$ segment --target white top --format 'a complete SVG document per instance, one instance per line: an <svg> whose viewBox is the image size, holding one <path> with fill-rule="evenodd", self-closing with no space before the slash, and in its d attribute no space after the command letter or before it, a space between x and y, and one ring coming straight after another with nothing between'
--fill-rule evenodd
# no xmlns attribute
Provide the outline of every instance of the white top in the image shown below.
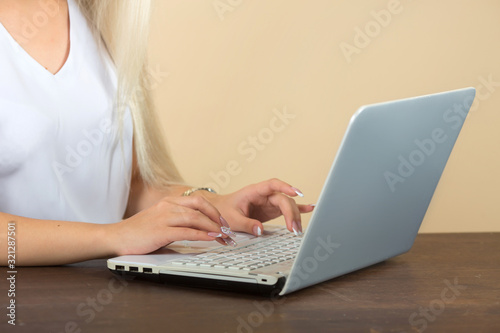
<svg viewBox="0 0 500 333"><path fill-rule="evenodd" d="M67 61L59 72L54 75L37 62L18 44L0 23L0 212L40 219L45 219L107 223L120 221L125 211L129 192L132 158L132 123L128 110L125 116L122 144L113 117L113 101L116 91L116 74L107 54L100 52L84 17L73 0L69 0L70 30L70 51Z"/></svg>

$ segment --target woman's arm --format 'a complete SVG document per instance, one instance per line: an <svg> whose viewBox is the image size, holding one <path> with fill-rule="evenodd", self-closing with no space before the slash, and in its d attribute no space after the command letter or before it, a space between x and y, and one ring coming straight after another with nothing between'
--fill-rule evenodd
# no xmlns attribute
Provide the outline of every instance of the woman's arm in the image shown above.
<svg viewBox="0 0 500 333"><path fill-rule="evenodd" d="M4 255L0 256L0 265L6 265L8 248L7 242L9 222L13 224L15 233L15 254L16 266L55 265L62 264L112 256L116 254L116 250L108 239L109 225L47 220L39 220L12 215L0 212L0 252Z"/></svg>
<svg viewBox="0 0 500 333"><path fill-rule="evenodd" d="M131 254L144 254L152 252L175 241L182 240L198 240L211 241L215 240L224 245L221 239L229 236L221 233L221 216L217 209L201 196L192 197L164 198L155 204L133 216L118 223L110 224L99 224L76 222L45 220L40 220L16 216L0 212L0 265L6 265L8 248L7 242L9 222L13 222L15 226L16 250L16 265L21 266L50 265L57 265L113 256Z"/></svg>

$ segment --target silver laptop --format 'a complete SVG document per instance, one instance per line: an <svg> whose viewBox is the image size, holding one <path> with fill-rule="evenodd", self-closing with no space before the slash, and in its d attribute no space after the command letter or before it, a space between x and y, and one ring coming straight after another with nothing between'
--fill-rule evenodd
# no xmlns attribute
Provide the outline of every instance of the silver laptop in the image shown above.
<svg viewBox="0 0 500 333"><path fill-rule="evenodd" d="M176 242L151 254L119 256L108 260L108 268L116 274L143 278L171 284L261 293L271 295L283 295L377 263L406 252L411 248L441 175L475 96L474 87L458 90L364 106L353 115L323 188L307 229L303 236L296 236L280 226L265 225L264 235L258 238L244 234L237 234L237 247L221 246L215 242Z"/></svg>

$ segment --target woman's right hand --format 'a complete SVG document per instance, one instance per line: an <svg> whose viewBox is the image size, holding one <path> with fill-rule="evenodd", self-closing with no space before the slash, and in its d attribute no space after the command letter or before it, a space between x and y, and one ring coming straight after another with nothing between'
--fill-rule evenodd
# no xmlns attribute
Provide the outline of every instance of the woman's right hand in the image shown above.
<svg viewBox="0 0 500 333"><path fill-rule="evenodd" d="M202 196L187 196L185 197L165 197L153 206L142 211L133 216L113 225L109 225L112 245L117 255L146 254L163 247L175 241L186 240L196 240L209 241L216 240L224 246L225 242L221 238L229 237L221 232L221 215L217 209Z"/></svg>

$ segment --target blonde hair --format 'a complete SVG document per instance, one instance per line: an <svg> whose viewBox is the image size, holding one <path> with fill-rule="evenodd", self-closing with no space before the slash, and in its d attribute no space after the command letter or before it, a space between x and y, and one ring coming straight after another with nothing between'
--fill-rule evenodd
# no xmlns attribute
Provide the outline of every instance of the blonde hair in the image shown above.
<svg viewBox="0 0 500 333"><path fill-rule="evenodd" d="M134 143L137 165L141 178L149 185L159 188L163 188L172 184L183 184L182 179L168 151L159 126L147 80L147 44L149 32L149 23L152 5L150 0L75 0L88 20L96 35L96 41L105 47L114 63L117 71L118 83L117 100L118 112L123 111L121 106L127 106L131 109L134 127Z"/></svg>

